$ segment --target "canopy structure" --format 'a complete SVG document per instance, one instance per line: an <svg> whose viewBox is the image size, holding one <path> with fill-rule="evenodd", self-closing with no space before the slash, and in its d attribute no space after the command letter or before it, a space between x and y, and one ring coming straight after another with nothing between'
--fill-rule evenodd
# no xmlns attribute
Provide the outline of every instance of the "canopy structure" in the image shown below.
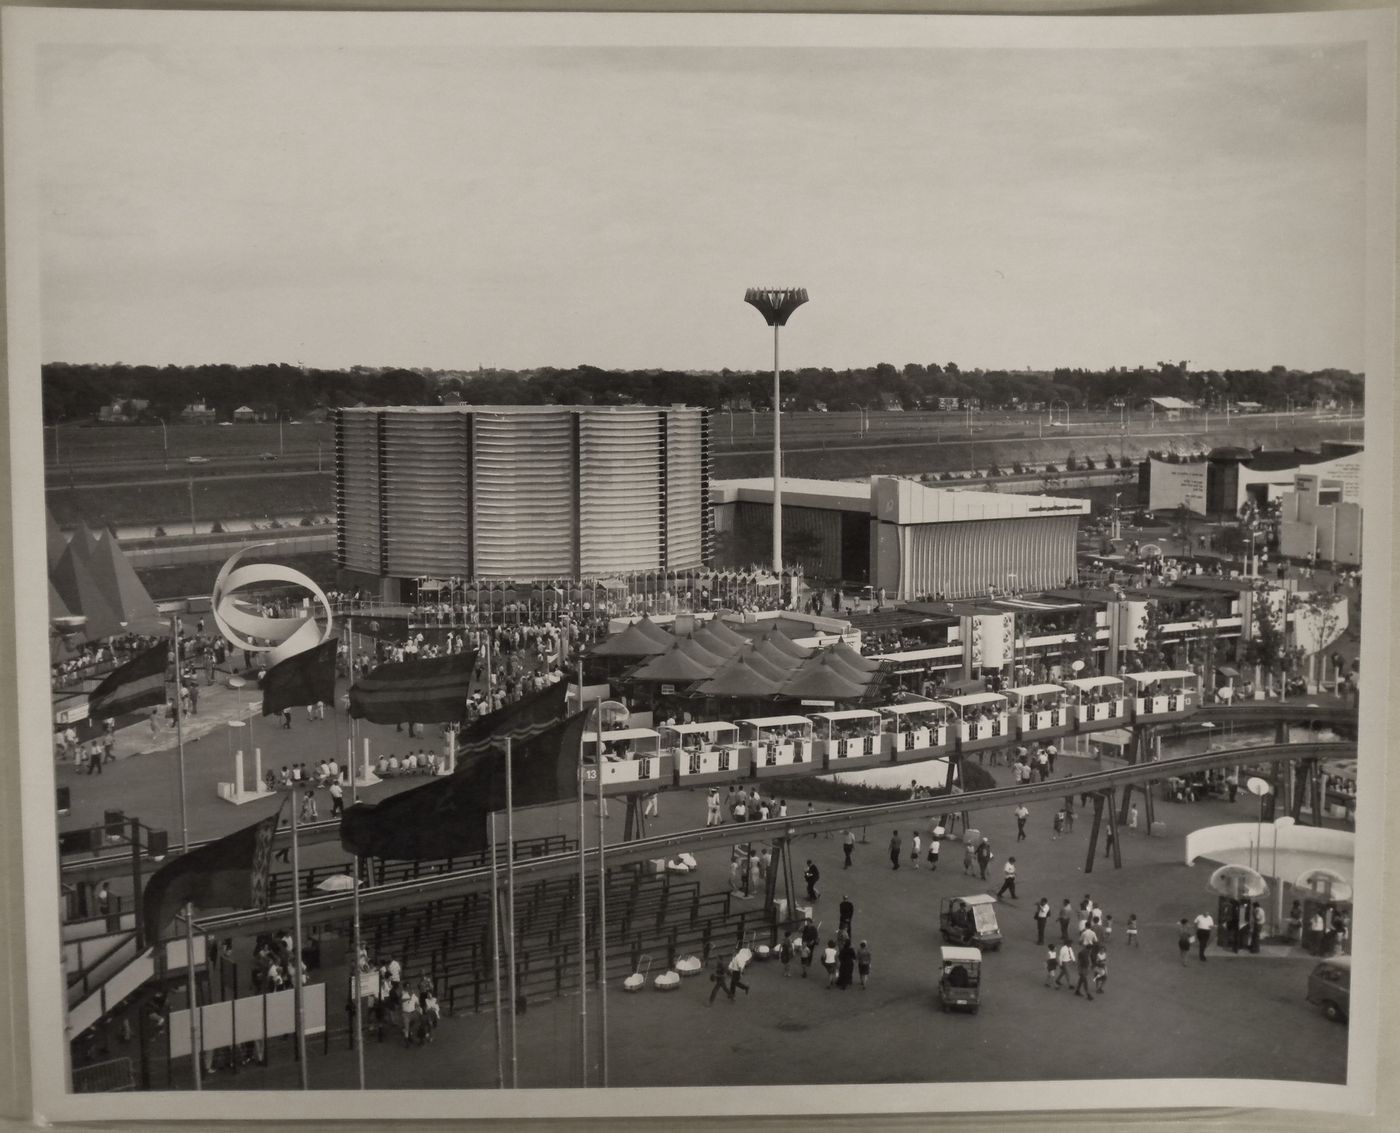
<svg viewBox="0 0 1400 1133"><path fill-rule="evenodd" d="M1121 678L1109 676L1095 676L1084 678L1068 679L1061 683L1066 687L1084 690L1112 685L1121 685Z"/></svg>
<svg viewBox="0 0 1400 1133"><path fill-rule="evenodd" d="M727 732L737 732L737 724L723 721L707 721L665 725L665 730L681 735L717 735Z"/></svg>
<svg viewBox="0 0 1400 1133"><path fill-rule="evenodd" d="M691 683L706 679L714 674L719 666L718 659L708 665L685 655L678 644L664 654L658 655L643 663L629 674L628 679L636 681L678 683Z"/></svg>
<svg viewBox="0 0 1400 1133"><path fill-rule="evenodd" d="M760 640L750 643L751 655L760 657L781 670L788 673L795 671L802 662L801 658L786 652L770 642Z"/></svg>
<svg viewBox="0 0 1400 1133"><path fill-rule="evenodd" d="M1007 698L1001 694L985 692L949 697L943 697L944 703L958 708L997 703L1005 704Z"/></svg>
<svg viewBox="0 0 1400 1133"><path fill-rule="evenodd" d="M741 656L724 667L712 678L698 685L695 690L702 695L724 697L764 697L776 694L779 687L778 683L763 675Z"/></svg>
<svg viewBox="0 0 1400 1133"><path fill-rule="evenodd" d="M67 548L68 541L59 528L50 511L46 511L47 567L52 571Z"/></svg>
<svg viewBox="0 0 1400 1133"><path fill-rule="evenodd" d="M748 639L728 625L723 619L716 617L707 622L698 632L714 635L718 640L723 641L735 648L746 643Z"/></svg>
<svg viewBox="0 0 1400 1133"><path fill-rule="evenodd" d="M679 639L681 652L690 659L712 666L711 673L733 657L733 649L713 639L701 639L698 634Z"/></svg>
<svg viewBox="0 0 1400 1133"><path fill-rule="evenodd" d="M803 699L854 700L864 695L866 688L829 668L815 667L798 672L780 690L782 696Z"/></svg>
<svg viewBox="0 0 1400 1133"><path fill-rule="evenodd" d="M773 629L769 629L762 634L760 641L784 652L791 656L799 658L805 658L810 656L814 650L799 645L780 631Z"/></svg>
<svg viewBox="0 0 1400 1133"><path fill-rule="evenodd" d="M1168 679L1195 678L1196 674L1189 670L1163 670L1132 673L1125 673L1124 676L1139 684Z"/></svg>
<svg viewBox="0 0 1400 1133"><path fill-rule="evenodd" d="M913 700L884 706L879 711L898 716L920 712L939 710L947 710L949 706L942 702L934 700Z"/></svg>
<svg viewBox="0 0 1400 1133"><path fill-rule="evenodd" d="M778 716L742 719L735 722L739 724L745 724L760 728L786 727L810 725L811 721L809 717L793 715L782 715Z"/></svg>
<svg viewBox="0 0 1400 1133"><path fill-rule="evenodd" d="M1058 695L1063 693L1063 687L1057 684L1044 683L1008 689L1006 694L1024 697L1029 696L1052 695Z"/></svg>
<svg viewBox="0 0 1400 1133"><path fill-rule="evenodd" d="M633 740L649 738L659 739L659 733L653 729L645 728L627 728L615 730L605 730L600 735L594 731L587 731L583 733L582 740L584 744L611 743L626 740Z"/></svg>
<svg viewBox="0 0 1400 1133"><path fill-rule="evenodd" d="M830 647L830 655L852 668L868 672L874 672L880 668L880 662L864 656L844 641L839 641Z"/></svg>
<svg viewBox="0 0 1400 1133"><path fill-rule="evenodd" d="M649 616L644 614L642 618L634 624L635 628L657 643L668 646L676 640L675 635L657 624Z"/></svg>
<svg viewBox="0 0 1400 1133"><path fill-rule="evenodd" d="M741 652L740 656L757 671L776 683L780 684L791 678L794 673L794 667L790 665L782 665L759 655L753 650Z"/></svg>
<svg viewBox="0 0 1400 1133"><path fill-rule="evenodd" d="M868 685L872 675L869 671L853 669L827 651L823 651L812 656L802 663L801 671L822 670L829 670L862 687Z"/></svg>
<svg viewBox="0 0 1400 1133"><path fill-rule="evenodd" d="M160 616L154 602L112 535L108 534L95 542L90 553L89 570L118 616L128 629L147 632L160 630Z"/></svg>
<svg viewBox="0 0 1400 1133"><path fill-rule="evenodd" d="M667 643L658 641L639 628L639 624L635 623L594 647L590 655L597 657L643 657L654 656L666 653L675 642L674 637Z"/></svg>
<svg viewBox="0 0 1400 1133"><path fill-rule="evenodd" d="M879 718L879 710L858 708L825 712L812 713L814 718L835 722L863 719Z"/></svg>
<svg viewBox="0 0 1400 1133"><path fill-rule="evenodd" d="M708 625L694 631L688 639L697 646L718 657L727 660L733 657L739 649L748 644L746 639L741 638L737 641L731 640L729 636L714 632Z"/></svg>
<svg viewBox="0 0 1400 1133"><path fill-rule="evenodd" d="M85 634L88 639L94 640L114 636L124 632L123 619L92 574L89 557L91 546L75 535L51 575L50 582L69 614L86 616Z"/></svg>

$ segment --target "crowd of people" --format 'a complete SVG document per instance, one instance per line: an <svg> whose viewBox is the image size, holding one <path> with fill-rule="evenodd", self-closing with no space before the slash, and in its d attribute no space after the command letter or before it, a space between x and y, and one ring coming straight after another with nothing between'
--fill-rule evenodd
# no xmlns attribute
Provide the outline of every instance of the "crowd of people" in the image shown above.
<svg viewBox="0 0 1400 1133"><path fill-rule="evenodd" d="M405 1047L431 1043L441 1020L441 1008L432 979L425 973L415 982L403 972L401 962L391 955L376 965L371 963L366 949L362 944L356 960L360 975L361 1013L368 1009L367 1026L373 1030L377 1042L383 1042L386 1033L401 1036ZM352 1035L354 1031L355 997L355 967L352 965L346 1009Z"/></svg>
<svg viewBox="0 0 1400 1133"><path fill-rule="evenodd" d="M100 676L132 659L136 655L156 643L160 639L147 635L126 633L99 641L84 643L51 663L51 684L54 689L65 689Z"/></svg>

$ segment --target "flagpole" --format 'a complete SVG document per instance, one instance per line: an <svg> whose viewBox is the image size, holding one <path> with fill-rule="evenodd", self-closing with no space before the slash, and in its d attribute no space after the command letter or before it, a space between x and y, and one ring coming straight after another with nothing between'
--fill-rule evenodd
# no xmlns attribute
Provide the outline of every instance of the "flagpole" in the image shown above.
<svg viewBox="0 0 1400 1133"><path fill-rule="evenodd" d="M361 949L360 886L361 858L357 851L353 858L352 913L352 943L354 951L354 1010L355 1044L357 1059L357 1088L362 1091L366 1089L364 1054L364 1042ZM352 718L350 722L352 737L348 743L349 755L347 766L352 806L357 804L357 780L354 764L353 735L356 721ZM347 621L347 637L349 645L349 678L352 684L354 676L354 643L351 617ZM338 718L337 706L333 704L332 711Z"/></svg>
<svg viewBox="0 0 1400 1133"><path fill-rule="evenodd" d="M193 954L193 904L187 901L185 905L186 945L186 960L190 1023L191 1056L195 1089L202 1090L202 1040L201 1029L198 1022L198 1002L195 965Z"/></svg>
<svg viewBox="0 0 1400 1133"><path fill-rule="evenodd" d="M174 700L177 737L177 770L183 853L189 853L189 833L187 809L183 735L182 676L182 664L179 634L179 617L172 614L171 621L172 648L174 657L175 685ZM201 1050L193 953L193 907L191 902L185 902L186 926L187 974L189 990L190 1038L193 1080L195 1091L202 1090Z"/></svg>
<svg viewBox="0 0 1400 1133"><path fill-rule="evenodd" d="M578 769L578 843L579 867L579 935L580 1011L579 1021L580 1030L581 1087L588 1088L588 1067L587 1052L588 1042L587 1019L587 938L586 889L585 802L583 757L584 743L580 738ZM601 766L597 771L601 779Z"/></svg>
<svg viewBox="0 0 1400 1133"><path fill-rule="evenodd" d="M510 1039L511 1089L518 1089L517 1023L517 977L514 872L514 850L512 740L508 735L505 740L506 841L507 887L508 974L510 1005Z"/></svg>
<svg viewBox="0 0 1400 1133"><path fill-rule="evenodd" d="M291 810L291 839L294 957L296 969L293 979L296 1042L300 1074L300 1089L309 1090L309 1081L305 1037L304 1002L302 983L304 959L303 954L299 862L298 817L297 800L294 793ZM358 953L355 963L358 969Z"/></svg>
<svg viewBox="0 0 1400 1133"><path fill-rule="evenodd" d="M498 1089L504 1088L504 1057L501 994L501 969L499 911L500 886L497 859L496 834L496 811L491 811L488 816L489 828L491 880L491 921L493 941L493 971L496 1054L496 1085Z"/></svg>
<svg viewBox="0 0 1400 1133"><path fill-rule="evenodd" d="M599 947L598 990L601 1019L601 1084L603 1088L608 1088L608 1046L607 971L605 829L605 796L601 772L603 760L602 723L602 699L596 700L597 736L596 760L599 771L597 802L598 845L598 910L599 922L598 943Z"/></svg>

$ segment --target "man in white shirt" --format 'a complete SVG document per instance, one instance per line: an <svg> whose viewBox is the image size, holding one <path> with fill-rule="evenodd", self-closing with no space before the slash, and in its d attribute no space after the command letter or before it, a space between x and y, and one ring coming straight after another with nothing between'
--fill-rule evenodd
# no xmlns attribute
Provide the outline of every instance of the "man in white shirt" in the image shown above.
<svg viewBox="0 0 1400 1133"><path fill-rule="evenodd" d="M1203 962L1207 961L1206 949L1210 941L1211 933L1216 924L1213 919L1207 911L1195 917L1195 925L1199 959Z"/></svg>
<svg viewBox="0 0 1400 1133"><path fill-rule="evenodd" d="M343 789L338 779L332 779L329 791L332 802L331 818L336 818L341 816L343 812Z"/></svg>

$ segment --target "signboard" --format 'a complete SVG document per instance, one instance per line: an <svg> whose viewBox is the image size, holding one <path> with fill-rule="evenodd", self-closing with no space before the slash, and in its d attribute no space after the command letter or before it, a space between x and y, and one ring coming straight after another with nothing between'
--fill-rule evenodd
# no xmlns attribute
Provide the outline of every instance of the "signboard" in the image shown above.
<svg viewBox="0 0 1400 1133"><path fill-rule="evenodd" d="M835 700L801 700L801 705L805 707L808 706L822 708L835 708L836 704Z"/></svg>
<svg viewBox="0 0 1400 1133"><path fill-rule="evenodd" d="M1178 464L1152 459L1150 463L1150 475L1148 509L1154 511L1184 508L1204 516L1207 512L1206 491L1209 464L1205 462Z"/></svg>
<svg viewBox="0 0 1400 1133"><path fill-rule="evenodd" d="M1119 604L1118 639L1118 647L1122 650L1140 650L1146 645L1147 617L1148 605L1146 601L1126 601Z"/></svg>
<svg viewBox="0 0 1400 1133"><path fill-rule="evenodd" d="M984 668L999 669L1010 661L1013 649L1014 627L1014 614L1004 614L976 615L972 617L972 657L974 665Z"/></svg>

